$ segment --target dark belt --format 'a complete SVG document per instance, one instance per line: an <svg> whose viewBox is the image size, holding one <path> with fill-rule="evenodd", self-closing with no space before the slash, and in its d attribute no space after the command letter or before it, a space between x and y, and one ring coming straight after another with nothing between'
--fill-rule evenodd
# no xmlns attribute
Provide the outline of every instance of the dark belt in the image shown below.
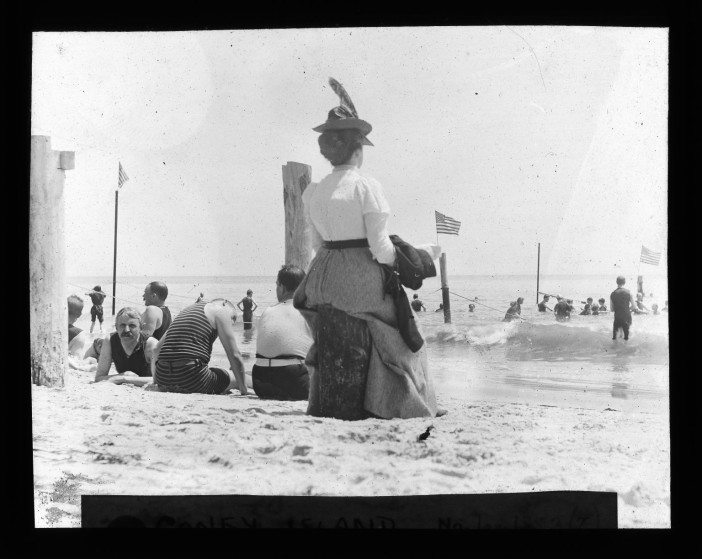
<svg viewBox="0 0 702 559"><path fill-rule="evenodd" d="M354 239L335 241L329 241L325 240L322 244L323 248L330 249L339 249L356 248L369 247L367 238L360 239Z"/></svg>

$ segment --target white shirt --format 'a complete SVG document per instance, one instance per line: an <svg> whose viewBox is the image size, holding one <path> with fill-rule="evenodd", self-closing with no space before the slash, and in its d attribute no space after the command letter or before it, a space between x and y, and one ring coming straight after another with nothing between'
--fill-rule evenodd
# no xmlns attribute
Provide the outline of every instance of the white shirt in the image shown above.
<svg viewBox="0 0 702 559"><path fill-rule="evenodd" d="M74 337L68 344L68 354L76 357L80 359L83 359L87 351L91 345L91 339L85 331L82 331Z"/></svg>
<svg viewBox="0 0 702 559"><path fill-rule="evenodd" d="M306 214L312 226L311 236L312 248L316 251L321 245L323 239L332 241L367 238L371 252L378 262L392 265L395 260L395 250L387 231L387 219L391 211L380 183L371 177L362 175L355 165L342 165L334 167L333 172L317 183L311 183L304 192L302 196Z"/></svg>
<svg viewBox="0 0 702 559"><path fill-rule="evenodd" d="M312 333L307 322L299 311L293 307L292 298L267 308L262 314L258 322L257 331L256 353L269 358L285 355L294 355L304 358L313 342Z"/></svg>

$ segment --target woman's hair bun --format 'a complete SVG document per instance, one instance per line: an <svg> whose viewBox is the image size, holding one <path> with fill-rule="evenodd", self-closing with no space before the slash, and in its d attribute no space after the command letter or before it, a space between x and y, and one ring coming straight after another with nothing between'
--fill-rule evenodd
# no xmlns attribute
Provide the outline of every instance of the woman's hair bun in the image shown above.
<svg viewBox="0 0 702 559"><path fill-rule="evenodd" d="M319 136L318 140L321 154L333 165L341 165L347 163L355 151L362 146L363 135L360 130L352 129L342 129L340 130L326 130Z"/></svg>

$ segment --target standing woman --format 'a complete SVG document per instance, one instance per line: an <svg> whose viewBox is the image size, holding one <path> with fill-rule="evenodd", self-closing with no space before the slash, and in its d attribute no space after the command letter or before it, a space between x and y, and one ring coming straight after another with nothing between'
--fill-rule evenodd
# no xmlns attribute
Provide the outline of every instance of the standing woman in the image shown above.
<svg viewBox="0 0 702 559"><path fill-rule="evenodd" d="M308 273L294 294L294 306L300 310L316 334L317 306L327 304L354 317L364 320L372 342L364 406L367 412L382 418L434 417L438 412L433 384L429 375L425 347L414 354L404 342L398 329L397 314L393 297L384 293L384 274L381 264L393 266L395 262L395 248L389 238L387 224L390 209L379 181L359 172L363 161L363 146L372 144L366 137L372 127L368 122L359 119L351 100L338 82L330 78L330 84L341 99L341 105L331 110L325 123L313 129L321 134L318 139L321 154L333 165L332 172L318 183L311 183L302 194L305 211L311 225L311 243L316 255L310 264ZM314 413L319 387L316 370L316 343L308 353L306 362L310 376L309 413Z"/></svg>
<svg viewBox="0 0 702 559"><path fill-rule="evenodd" d="M245 296L238 304L237 302L237 307L241 310L243 314L243 318L244 330L248 330L252 328L253 318L253 313L256 309L257 305L253 299L253 292L250 288Z"/></svg>

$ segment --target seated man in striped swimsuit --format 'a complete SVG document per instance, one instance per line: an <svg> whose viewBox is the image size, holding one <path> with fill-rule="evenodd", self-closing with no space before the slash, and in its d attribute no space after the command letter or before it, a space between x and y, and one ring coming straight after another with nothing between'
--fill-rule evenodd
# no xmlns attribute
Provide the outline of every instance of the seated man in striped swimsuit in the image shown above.
<svg viewBox="0 0 702 559"><path fill-rule="evenodd" d="M154 363L152 367L154 379L159 391L166 392L220 394L228 393L232 389L237 389L243 396L247 393L243 360L235 339L234 323L237 317L236 309L232 303L223 299L216 299L210 302L201 301L183 309L174 320L156 346ZM229 360L231 371L209 366L213 343L219 337Z"/></svg>
<svg viewBox="0 0 702 559"><path fill-rule="evenodd" d="M117 331L104 340L100 352L95 381L107 381L117 384L132 384L138 386L144 386L152 383L152 374L150 364L158 341L141 330L141 314L135 309L126 306L118 312L115 321L115 327ZM109 374L113 362L118 374L114 375Z"/></svg>
<svg viewBox="0 0 702 559"><path fill-rule="evenodd" d="M255 393L262 399L291 400L307 400L309 392L309 375L304 360L313 342L312 331L300 311L293 307L293 295L305 276L305 272L297 266L284 265L278 273L276 284L276 295L279 302L265 310L259 319L256 347L256 362L252 369L252 382Z"/></svg>

